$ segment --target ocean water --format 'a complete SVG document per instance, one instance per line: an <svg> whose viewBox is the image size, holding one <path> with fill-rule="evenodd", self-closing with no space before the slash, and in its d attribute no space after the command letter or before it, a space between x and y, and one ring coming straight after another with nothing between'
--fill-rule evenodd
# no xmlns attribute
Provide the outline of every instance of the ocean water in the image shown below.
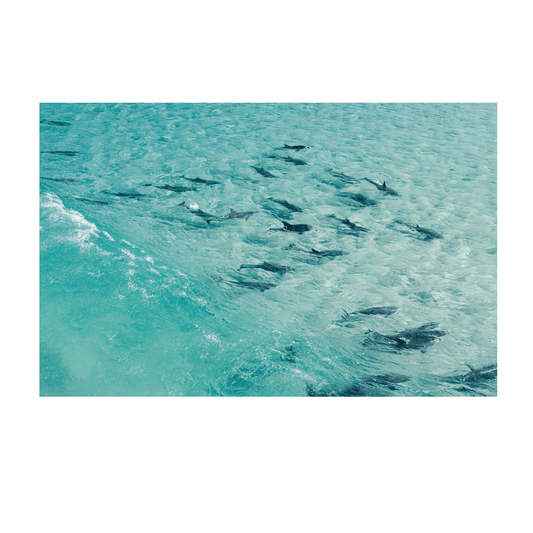
<svg viewBox="0 0 533 533"><path fill-rule="evenodd" d="M40 395L51 396L496 396L496 104L42 104L40 113ZM240 266L266 263L291 267L285 274ZM283 222L312 225L312 230L301 233L282 231ZM357 311L380 306L397 308L390 314L362 314ZM215 220L232 210L254 213L246 218ZM345 254L326 258L313 251L338 250ZM294 212L271 198L297 205L302 211ZM385 183L400 194L388 194L375 185ZM276 286L248 287L238 282L268 283ZM346 218L368 231L349 230ZM272 176L261 175L253 167L266 169ZM430 323L417 333L405 333ZM307 146L299 151L284 146ZM419 232L426 227L437 233Z"/></svg>

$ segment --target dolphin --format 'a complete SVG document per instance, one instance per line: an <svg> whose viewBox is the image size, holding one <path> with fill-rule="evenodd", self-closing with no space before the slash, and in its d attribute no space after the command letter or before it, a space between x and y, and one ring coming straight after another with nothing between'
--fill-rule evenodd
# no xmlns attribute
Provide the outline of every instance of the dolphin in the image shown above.
<svg viewBox="0 0 533 533"><path fill-rule="evenodd" d="M185 201L184 201L177 205L179 206L183 206L184 207L197 216L201 217L202 218L215 218L214 215L207 213L200 209L194 209L190 207L185 205Z"/></svg>
<svg viewBox="0 0 533 533"><path fill-rule="evenodd" d="M292 270L290 267L263 262L263 263L255 265L251 265L243 264L240 266L239 270L245 268L260 268L267 271L274 272L282 275Z"/></svg>
<svg viewBox="0 0 533 533"><path fill-rule="evenodd" d="M263 168L261 166L261 168L253 166L251 167L258 172L260 174L266 177L276 178L276 176L271 173Z"/></svg>
<svg viewBox="0 0 533 533"><path fill-rule="evenodd" d="M387 186L385 180L382 185L378 182L376 182L367 178L362 178L377 187L377 189L394 196L400 196L400 194Z"/></svg>
<svg viewBox="0 0 533 533"><path fill-rule="evenodd" d="M364 379L364 382L377 384L390 386L391 383L396 384L405 382L410 380L409 376L393 373L388 374L374 376L370 376Z"/></svg>
<svg viewBox="0 0 533 533"><path fill-rule="evenodd" d="M361 181L361 178L356 178L346 175L342 173L336 172L331 169L327 171L332 174L335 177L337 177L346 182L354 182Z"/></svg>
<svg viewBox="0 0 533 533"><path fill-rule="evenodd" d="M346 255L349 253L347 252L335 250L329 250L319 251L313 248L310 252L306 252L323 257L335 257L339 256Z"/></svg>
<svg viewBox="0 0 533 533"><path fill-rule="evenodd" d="M470 364L466 364L470 370L470 372L463 374L445 377L443 380L452 383L477 383L492 379L497 377L497 365L495 364L488 365L476 370Z"/></svg>
<svg viewBox="0 0 533 533"><path fill-rule="evenodd" d="M420 233L424 236L424 240L441 239L445 238L441 234L431 229L421 227L417 224L414 225L409 223L404 222L400 220L394 221L399 224L402 224Z"/></svg>
<svg viewBox="0 0 533 533"><path fill-rule="evenodd" d="M340 321L346 321L357 320L360 318L356 315L362 314L367 315L375 315L388 316L394 313L399 308L390 306L388 307L375 307L353 312L350 313L343 309L343 314Z"/></svg>
<svg viewBox="0 0 533 533"><path fill-rule="evenodd" d="M318 390L313 388L306 382L307 395L311 397L368 397L385 396L388 394L381 390L371 386L361 384L356 381L350 385L341 388L337 387L331 387L331 386Z"/></svg>
<svg viewBox="0 0 533 533"><path fill-rule="evenodd" d="M113 195L119 197L133 198L137 198L147 196L136 192L134 193L111 192L111 191L104 190L100 192L102 192L106 194Z"/></svg>
<svg viewBox="0 0 533 533"><path fill-rule="evenodd" d="M443 236L439 233L433 230L427 228L423 228L421 227L417 224L414 228L416 231L426 236L426 240L435 239L443 239Z"/></svg>
<svg viewBox="0 0 533 533"><path fill-rule="evenodd" d="M278 231L288 231L292 232L301 233L300 234L313 229L313 226L306 224L294 224L294 225L282 220L281 222L283 223L284 227L282 228L271 228L271 230Z"/></svg>
<svg viewBox="0 0 533 533"><path fill-rule="evenodd" d="M188 178L184 176L179 176L182 178L189 181L208 185L213 185L222 183L220 181L212 180L206 180L198 177L194 178Z"/></svg>
<svg viewBox="0 0 533 533"><path fill-rule="evenodd" d="M334 215L329 215L328 218L332 218L339 221L343 224L349 227L349 228L357 233L359 232L363 232L367 233L371 231L370 230L364 227L352 222L347 218L343 219L338 218Z"/></svg>
<svg viewBox="0 0 533 533"><path fill-rule="evenodd" d="M70 126L71 124L72 123L58 121L42 120L41 119L40 123L43 124L59 126Z"/></svg>
<svg viewBox="0 0 533 533"><path fill-rule="evenodd" d="M73 182L77 182L81 181L79 179L69 178L55 178L45 177L41 177L41 179L54 181L59 182L66 182L70 183Z"/></svg>
<svg viewBox="0 0 533 533"><path fill-rule="evenodd" d="M316 256L323 257L335 257L343 255L346 255L350 252L345 252L337 250L329 250L319 251L313 248L309 251L301 249L296 248L294 243L282 249L287 250L291 250L298 251L311 254Z"/></svg>
<svg viewBox="0 0 533 533"><path fill-rule="evenodd" d="M75 199L86 203L88 203L98 205L109 205L109 202L97 200L90 199L81 197L73 196L71 197Z"/></svg>
<svg viewBox="0 0 533 533"><path fill-rule="evenodd" d="M308 396L373 396L383 396L388 395L387 391L383 391L383 389L376 388L376 386L383 386L391 390L397 390L396 384L409 381L409 376L393 373L369 376L360 381L355 381L351 384L345 387L341 388L328 387L324 389L318 390L314 389L306 382Z"/></svg>
<svg viewBox="0 0 533 533"><path fill-rule="evenodd" d="M52 154L57 155L74 156L80 153L81 152L73 151L42 151L39 153L44 154Z"/></svg>
<svg viewBox="0 0 533 533"><path fill-rule="evenodd" d="M376 205L377 203L376 201L366 197L363 195L359 193L342 193L338 195L341 196L349 198L354 201L362 205L363 207Z"/></svg>
<svg viewBox="0 0 533 533"><path fill-rule="evenodd" d="M373 307L358 311L358 313L362 314L371 315L383 315L387 316L394 313L399 308L390 306L386 306L384 307Z"/></svg>
<svg viewBox="0 0 533 533"><path fill-rule="evenodd" d="M238 212L231 208L230 207L230 213L227 213L229 214L218 217L217 217L206 219L206 221L209 225L210 222L217 221L222 221L232 219L242 218L247 219L255 213L256 212Z"/></svg>
<svg viewBox="0 0 533 533"><path fill-rule="evenodd" d="M394 335L384 335L370 331L366 333L373 333L373 343L391 346L401 349L419 349L424 352L431 346L438 342L439 337L446 335L446 332L433 329L439 324L433 323L427 323L422 326L410 330L406 330Z"/></svg>
<svg viewBox="0 0 533 533"><path fill-rule="evenodd" d="M225 280L220 277L220 281L221 281L238 285L243 287L261 291L262 292L269 289L277 286L276 284L263 282L245 281L237 280L239 281L229 280Z"/></svg>
<svg viewBox="0 0 533 533"><path fill-rule="evenodd" d="M310 148L310 147L303 145L296 145L292 146L285 144L284 143L284 147L275 149L278 150L287 150L289 149L298 151L303 149Z"/></svg>
<svg viewBox="0 0 533 533"><path fill-rule="evenodd" d="M270 197L268 199L285 207L290 210L294 212L302 212L302 209L292 204L285 200L280 200Z"/></svg>
<svg viewBox="0 0 533 533"><path fill-rule="evenodd" d="M197 189L181 186L173 186L166 184L162 186L155 185L149 184L144 184L144 186L151 186L164 190L168 190L173 192L180 193L190 191L194 191Z"/></svg>

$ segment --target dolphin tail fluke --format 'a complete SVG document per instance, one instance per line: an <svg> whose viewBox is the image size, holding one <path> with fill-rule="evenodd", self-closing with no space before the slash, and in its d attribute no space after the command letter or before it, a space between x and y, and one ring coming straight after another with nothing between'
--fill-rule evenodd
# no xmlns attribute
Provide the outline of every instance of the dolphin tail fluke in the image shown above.
<svg viewBox="0 0 533 533"><path fill-rule="evenodd" d="M346 319L348 317L349 313L344 309L342 309L343 311L342 319Z"/></svg>

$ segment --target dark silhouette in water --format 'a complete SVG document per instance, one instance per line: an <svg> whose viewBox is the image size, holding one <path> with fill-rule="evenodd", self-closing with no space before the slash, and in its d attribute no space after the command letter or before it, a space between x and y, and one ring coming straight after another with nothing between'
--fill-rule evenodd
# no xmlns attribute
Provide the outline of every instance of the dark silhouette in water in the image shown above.
<svg viewBox="0 0 533 533"><path fill-rule="evenodd" d="M394 190L388 187L387 186L385 180L382 185L378 182L374 182L374 181L367 178L362 178L365 180L374 185L377 189L382 191L388 194L396 196L400 196L400 194Z"/></svg>
<svg viewBox="0 0 533 533"><path fill-rule="evenodd" d="M273 288L278 286L272 283L260 282L251 281L231 280L226 280L220 277L219 281L235 284L239 286L255 290L264 291Z"/></svg>
<svg viewBox="0 0 533 533"><path fill-rule="evenodd" d="M282 249L287 250L292 250L306 253L311 254L318 257L334 257L346 255L350 252L346 252L337 250L329 250L319 251L313 248L309 251L297 248L294 243Z"/></svg>
<svg viewBox="0 0 533 533"><path fill-rule="evenodd" d="M144 197L147 196L136 192L134 193L110 192L112 191L103 190L102 193L119 197L134 198Z"/></svg>
<svg viewBox="0 0 533 533"><path fill-rule="evenodd" d="M297 166L307 165L307 163L303 160L291 157L268 156L269 158L274 159L282 160L293 164Z"/></svg>
<svg viewBox="0 0 533 533"><path fill-rule="evenodd" d="M373 315L388 316L396 312L397 307L387 306L389 307L374 307L350 313L343 309L343 314L339 322L344 322L357 321L363 318L359 315Z"/></svg>
<svg viewBox="0 0 533 533"><path fill-rule="evenodd" d="M412 224L404 222L400 220L396 220L395 223L404 225L416 231L424 236L424 240L443 239L443 236L439 233L431 229L421 227L417 224Z"/></svg>
<svg viewBox="0 0 533 533"><path fill-rule="evenodd" d="M261 168L253 166L251 167L258 172L260 174L266 177L276 178L276 176L271 173L263 168L261 166Z"/></svg>
<svg viewBox="0 0 533 533"><path fill-rule="evenodd" d="M302 212L302 209L292 204L285 200L280 200L270 197L268 199L285 207L290 210L294 212Z"/></svg>
<svg viewBox="0 0 533 533"><path fill-rule="evenodd" d="M151 184L143 184L143 186L152 186L158 188L158 189L167 190L178 193L193 191L197 191L195 190L197 189L188 187L182 186L173 186L166 184L162 186L155 185Z"/></svg>
<svg viewBox="0 0 533 533"><path fill-rule="evenodd" d="M353 222L351 222L348 218L342 219L339 218L334 215L328 215L328 218L332 218L340 222L345 225L352 230L356 234L361 232L366 233L370 232L370 230Z"/></svg>
<svg viewBox="0 0 533 533"><path fill-rule="evenodd" d="M287 150L289 149L297 151L308 148L310 148L310 147L303 145L297 145L291 146L284 144L284 147L275 149L278 150Z"/></svg>
<svg viewBox="0 0 533 533"><path fill-rule="evenodd" d="M184 201L177 205L182 206L189 210L189 212L193 213L195 215L205 219L209 218L210 219L215 218L215 216L206 212L205 212L200 209L195 209L185 205L185 201Z"/></svg>
<svg viewBox="0 0 533 533"><path fill-rule="evenodd" d="M42 151L39 153L44 154L49 154L60 155L69 156L71 157L76 155L80 153L81 152L73 151Z"/></svg>
<svg viewBox="0 0 533 533"><path fill-rule="evenodd" d="M364 382L374 384L385 385L395 390L395 387L391 387L391 383L392 384L402 383L410 380L409 376L398 374L392 373L382 375L372 376L365 378Z"/></svg>
<svg viewBox="0 0 533 533"><path fill-rule="evenodd" d="M386 306L384 307L376 307L368 308L357 312L361 314L372 315L383 315L387 316L394 313L399 308L390 306Z"/></svg>
<svg viewBox="0 0 533 533"><path fill-rule="evenodd" d="M372 336L371 343L389 346L400 349L419 349L424 352L438 341L440 337L446 335L446 332L433 329L439 324L433 323L428 323L424 325L410 330L406 330L394 335L383 335L376 332L368 331Z"/></svg>
<svg viewBox="0 0 533 533"><path fill-rule="evenodd" d="M214 221L222 221L226 220L242 218L247 219L255 213L256 212L238 212L231 208L230 209L230 213L227 213L229 214L218 217L206 219L206 221L208 224Z"/></svg>
<svg viewBox="0 0 533 533"><path fill-rule="evenodd" d="M343 181L349 183L360 181L361 181L361 178L356 178L346 175L342 173L336 172L331 169L327 171L335 177L339 178Z"/></svg>
<svg viewBox="0 0 533 533"><path fill-rule="evenodd" d="M71 124L71 123L59 121L41 120L40 123L43 124L59 126L70 126Z"/></svg>
<svg viewBox="0 0 533 533"><path fill-rule="evenodd" d="M90 199L81 197L73 196L72 198L83 202L86 203L98 205L109 205L109 202L98 200Z"/></svg>
<svg viewBox="0 0 533 533"><path fill-rule="evenodd" d="M349 198L364 207L370 206L377 205L377 202L359 193L340 193L339 196Z"/></svg>
<svg viewBox="0 0 533 533"><path fill-rule="evenodd" d="M382 386L389 390L397 390L396 384L409 381L409 376L391 373L382 375L370 376L360 382L356 381L348 386L342 387L333 387L331 386L317 390L313 388L306 382L307 395L316 397L320 396L325 397L342 397L357 396L361 397L368 396L386 396L390 394L379 387Z"/></svg>
<svg viewBox="0 0 533 533"><path fill-rule="evenodd" d="M79 182L80 180L72 178L55 178L45 177L41 177L41 179L54 181L59 182L64 182L68 183L75 182Z"/></svg>
<svg viewBox="0 0 533 533"><path fill-rule="evenodd" d="M248 268L259 268L267 271L274 272L282 275L293 270L290 267L263 262L263 263L255 265L242 264L239 269Z"/></svg>
<svg viewBox="0 0 533 533"><path fill-rule="evenodd" d="M305 224L291 224L287 222L282 220L281 222L283 223L284 227L282 228L271 228L272 231L284 231L295 232L300 234L313 229L313 226Z"/></svg>
<svg viewBox="0 0 533 533"><path fill-rule="evenodd" d="M497 364L488 365L476 370L470 364L466 364L470 370L469 373L450 376L441 379L450 383L467 383L471 385L475 385L497 377Z"/></svg>
<svg viewBox="0 0 533 533"><path fill-rule="evenodd" d="M349 253L347 252L336 250L329 250L319 251L313 248L310 252L305 252L322 257L335 257L339 256L346 255Z"/></svg>
<svg viewBox="0 0 533 533"><path fill-rule="evenodd" d="M179 176L182 178L189 181L208 185L213 185L222 183L220 181L212 180L206 180L198 177L194 178L188 178L184 176Z"/></svg>

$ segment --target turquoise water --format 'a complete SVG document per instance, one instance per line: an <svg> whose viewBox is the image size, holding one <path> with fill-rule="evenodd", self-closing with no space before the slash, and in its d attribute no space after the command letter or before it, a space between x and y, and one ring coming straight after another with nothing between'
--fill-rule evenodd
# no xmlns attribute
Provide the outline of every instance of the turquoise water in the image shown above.
<svg viewBox="0 0 533 533"><path fill-rule="evenodd" d="M40 114L40 395L79 396L300 396L311 395L432 396L497 395L494 371L470 372L496 363L496 105L485 104L42 104ZM427 331L445 332L424 346L406 346L394 336L432 322ZM200 211L219 218L231 210L254 213L246 218L206 222ZM285 274L241 266L265 262L292 268ZM282 221L314 227L302 234L280 230ZM376 306L396 307L390 316L355 313ZM229 282L261 282L277 285L263 291ZM310 250L343 250L344 255L322 258ZM368 230L351 232L341 221L347 218ZM372 183L384 181L400 195L387 194ZM284 200L302 209L297 213L268 198ZM441 239L417 231L415 224L441 234ZM373 206L350 199L347 194L362 194ZM279 149L285 145L310 147L299 150ZM269 171L274 177L260 175L253 166ZM172 187L193 188L177 193ZM305 161L305 166L283 158ZM219 183L189 181L196 178Z"/></svg>

